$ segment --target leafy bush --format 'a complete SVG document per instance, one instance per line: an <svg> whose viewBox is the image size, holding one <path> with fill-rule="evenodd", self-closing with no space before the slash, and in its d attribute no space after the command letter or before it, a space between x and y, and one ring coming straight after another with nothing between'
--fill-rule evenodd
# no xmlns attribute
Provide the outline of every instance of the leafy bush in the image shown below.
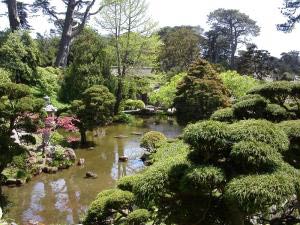
<svg viewBox="0 0 300 225"><path fill-rule="evenodd" d="M155 152L158 147L160 147L163 142L167 140L167 139L164 134L161 133L156 131L152 131L148 132L142 137L140 146L144 148L148 151L151 152Z"/></svg>
<svg viewBox="0 0 300 225"><path fill-rule="evenodd" d="M288 114L287 110L281 106L276 104L268 104L265 110L266 113L265 118L271 121L278 121L276 122L282 121L288 118L289 115Z"/></svg>
<svg viewBox="0 0 300 225"><path fill-rule="evenodd" d="M243 96L247 94L246 93L255 87L259 86L261 83L261 81L255 79L249 76L243 76L238 73L235 71L228 71L224 72L219 75L223 82L226 88L230 91L231 95L238 99Z"/></svg>
<svg viewBox="0 0 300 225"><path fill-rule="evenodd" d="M222 169L216 167L210 166L202 166L200 167L194 168L186 174L184 176L181 180L180 187L183 192L190 193L188 192L204 193L204 194L215 189L219 188L222 183L225 182L225 175Z"/></svg>
<svg viewBox="0 0 300 225"><path fill-rule="evenodd" d="M145 107L145 103L141 100L135 100L129 99L127 100L126 100L124 104L124 108L125 110L129 110L144 109Z"/></svg>
<svg viewBox="0 0 300 225"><path fill-rule="evenodd" d="M285 134L283 130L279 128L274 124L268 121L264 120L243 120L245 121L240 121L229 126L229 136L232 141L236 143L240 141L246 141L244 140L253 141L257 141L262 142L268 144L275 149L282 153L288 150L289 144L287 135Z"/></svg>
<svg viewBox="0 0 300 225"><path fill-rule="evenodd" d="M97 196L96 200L92 202L87 212L87 214L83 222L84 225L91 225L106 224L107 218L109 217L113 217L115 213L118 211L127 209L134 201L134 195L130 192L116 189L114 190L109 190L102 192ZM116 212L115 212L110 209L114 209Z"/></svg>
<svg viewBox="0 0 300 225"><path fill-rule="evenodd" d="M174 100L174 106L176 109L176 115L180 123L187 123L191 121L195 121L209 118L214 111L220 108L229 106L229 93L218 76L216 72L213 68L207 61L199 59L193 64L189 68L187 76L185 76L182 82L178 86L175 99Z"/></svg>
<svg viewBox="0 0 300 225"><path fill-rule="evenodd" d="M260 96L253 96L252 98L250 97L244 100L242 100L238 102L232 106L234 114L234 116L238 119L258 118L262 118L264 113L264 110L267 105L267 100Z"/></svg>
<svg viewBox="0 0 300 225"><path fill-rule="evenodd" d="M146 223L149 219L150 218L150 214L148 210L144 209L138 209L128 214L128 215L126 219L126 224L129 225L142 225L146 224Z"/></svg>
<svg viewBox="0 0 300 225"><path fill-rule="evenodd" d="M12 76L11 72L10 72L7 70L3 68L0 68L0 82L1 84L9 82L11 82L11 78Z"/></svg>
<svg viewBox="0 0 300 225"><path fill-rule="evenodd" d="M185 128L183 136L184 141L187 143L201 156L202 160L207 161L213 158L217 154L226 154L226 150L228 149L228 141L227 141L229 133L228 125L226 123L222 123L217 121L205 121L203 122L199 122L195 124L190 125Z"/></svg>
<svg viewBox="0 0 300 225"><path fill-rule="evenodd" d="M176 92L178 84L181 82L186 75L186 73L181 73L172 77L170 81L164 84L157 90L153 92L151 92L149 97L151 104L161 106L165 108L170 108L173 106L174 100L176 96Z"/></svg>
<svg viewBox="0 0 300 225"><path fill-rule="evenodd" d="M225 122L233 122L234 118L234 116L232 108L223 108L225 109L220 109L216 111L211 115L211 119L216 121Z"/></svg>
<svg viewBox="0 0 300 225"><path fill-rule="evenodd" d="M63 135L61 135L58 131L54 131L56 132L53 132L51 136L51 140L50 140L53 146L54 145L64 145L65 143L65 139Z"/></svg>
<svg viewBox="0 0 300 225"><path fill-rule="evenodd" d="M117 115L113 117L113 121L117 123L123 123L128 124L133 123L134 119L135 120L134 116L121 112L122 113L120 113Z"/></svg>
<svg viewBox="0 0 300 225"><path fill-rule="evenodd" d="M269 145L262 142L252 141L241 141L233 146L232 150L230 155L236 166L237 164L242 171L253 171L253 172L273 169L275 167L276 163L281 157L277 150L273 148Z"/></svg>
<svg viewBox="0 0 300 225"><path fill-rule="evenodd" d="M236 207L240 209L245 213L251 214L258 211L263 212L268 212L270 206L275 205L282 206L285 202L285 201L293 198L294 193L296 193L295 183L290 180L287 174L283 175L256 175L233 179L227 186L224 195L227 201ZM251 188L251 191L248 189Z"/></svg>

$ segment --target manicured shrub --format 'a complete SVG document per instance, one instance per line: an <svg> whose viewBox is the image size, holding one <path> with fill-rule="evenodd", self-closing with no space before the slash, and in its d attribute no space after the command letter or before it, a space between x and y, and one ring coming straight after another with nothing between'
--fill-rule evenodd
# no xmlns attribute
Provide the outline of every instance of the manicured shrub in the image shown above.
<svg viewBox="0 0 300 225"><path fill-rule="evenodd" d="M239 119L258 118L263 118L263 113L264 115L265 108L267 105L267 100L264 98L260 96L249 96L248 98L237 102L237 103L232 106L235 118Z"/></svg>
<svg viewBox="0 0 300 225"><path fill-rule="evenodd" d="M142 225L146 224L150 217L150 214L148 210L144 209L138 209L128 214L125 224L128 225Z"/></svg>
<svg viewBox="0 0 300 225"><path fill-rule="evenodd" d="M99 194L98 195L95 201L92 202L88 210L83 222L84 225L91 225L106 224L107 220L109 217L113 217L116 212L113 211L116 210L125 210L133 204L134 200L134 195L130 192L116 189L114 190L110 190L104 191Z"/></svg>
<svg viewBox="0 0 300 225"><path fill-rule="evenodd" d="M191 170L181 179L180 188L182 191L187 193L191 192L195 192L199 194L201 193L204 194L213 190L220 187L220 186L225 180L225 175L222 169L216 167L210 166L203 166L199 167L196 167Z"/></svg>
<svg viewBox="0 0 300 225"><path fill-rule="evenodd" d="M271 121L273 121L277 122L282 121L288 118L288 113L286 109L279 105L275 104L268 104L265 110L265 118Z"/></svg>
<svg viewBox="0 0 300 225"><path fill-rule="evenodd" d="M238 166L238 168L242 170L241 172L253 172L269 170L274 169L276 162L280 160L281 157L277 150L269 145L262 142L252 141L241 141L233 146L232 150L230 155L233 160L234 164Z"/></svg>
<svg viewBox="0 0 300 225"><path fill-rule="evenodd" d="M52 145L63 145L65 143L65 139L63 135L62 135L57 131L56 131L52 133L51 140L50 140Z"/></svg>
<svg viewBox="0 0 300 225"><path fill-rule="evenodd" d="M284 131L274 124L268 121L264 120L245 120L229 125L230 134L229 137L232 142L235 143L242 141L257 141L262 142L268 144L275 149L281 153L282 153L288 150L289 144L288 138Z"/></svg>
<svg viewBox="0 0 300 225"><path fill-rule="evenodd" d="M224 196L227 202L232 205L240 209L243 213L251 214L259 211L262 212L268 212L270 206L275 205L280 206L284 204L286 200L292 199L296 191L295 184L289 178L287 174L283 175L271 174L272 175L259 175L247 176L239 178L234 179L227 184Z"/></svg>
<svg viewBox="0 0 300 225"><path fill-rule="evenodd" d="M132 192L135 186L135 184L138 180L139 178L140 180L140 176L136 175L132 176L128 176L122 177L119 181L118 179L117 186L118 188L124 191L128 191Z"/></svg>
<svg viewBox="0 0 300 225"><path fill-rule="evenodd" d="M167 140L167 139L163 133L155 131L151 131L149 132L148 132L142 137L140 146L144 148L148 151L151 152L155 152L158 147L161 146L162 143Z"/></svg>
<svg viewBox="0 0 300 225"><path fill-rule="evenodd" d="M141 100L135 100L129 99L127 100L126 100L124 104L124 108L125 110L129 110L144 109L145 107L145 103Z"/></svg>
<svg viewBox="0 0 300 225"><path fill-rule="evenodd" d="M179 123L187 123L192 121L196 121L209 118L213 112L220 108L223 108L229 106L229 93L218 76L216 72L210 64L206 60L199 59L192 64L189 69L187 76L185 76L182 82L178 85L175 99L174 100L174 106L176 109L176 115Z"/></svg>
<svg viewBox="0 0 300 225"><path fill-rule="evenodd" d="M273 103L278 104L282 106L283 105L290 94L291 92L291 82L285 81L273 81L275 82L270 82L253 89L248 92L251 94L258 94L264 97L269 100Z"/></svg>
<svg viewBox="0 0 300 225"><path fill-rule="evenodd" d="M214 112L211 117L212 120L223 122L233 122L234 118L234 116L233 109L231 108L223 108L225 109L220 109Z"/></svg>
<svg viewBox="0 0 300 225"><path fill-rule="evenodd" d="M190 125L185 128L183 136L184 141L190 145L196 152L198 152L204 161L210 160L212 158L217 154L221 153L226 154L226 150L228 150L228 133L229 135L228 124L216 121L205 121L203 122L199 122L195 124Z"/></svg>
<svg viewBox="0 0 300 225"><path fill-rule="evenodd" d="M9 82L11 82L11 78L12 76L11 72L8 72L10 71L3 69L5 68L0 68L0 83L3 84Z"/></svg>

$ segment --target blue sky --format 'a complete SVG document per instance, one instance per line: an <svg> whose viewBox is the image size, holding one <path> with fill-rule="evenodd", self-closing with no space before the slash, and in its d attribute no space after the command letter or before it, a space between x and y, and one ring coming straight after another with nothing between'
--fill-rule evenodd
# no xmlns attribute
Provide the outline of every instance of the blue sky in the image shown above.
<svg viewBox="0 0 300 225"><path fill-rule="evenodd" d="M251 40L256 43L259 48L269 50L274 56L279 56L281 52L286 52L292 50L300 50L300 24L296 26L296 29L291 33L286 34L276 30L276 24L284 21L285 19L280 12L280 7L282 6L283 0L183 0L148 0L149 6L149 13L157 23L158 22L160 27L166 26L187 25L199 25L206 30L209 28L206 24L207 16L213 10L220 8L237 9L244 13L248 14L252 19L256 20L261 29L261 35ZM36 17L32 19L32 24L34 29L42 33L49 31L50 26L45 18ZM8 25L7 18L2 17L0 20L0 30ZM5 5L1 4L0 7L0 14L6 10ZM54 4L58 4L62 0L50 0ZM22 0L25 2L29 2L32 0Z"/></svg>

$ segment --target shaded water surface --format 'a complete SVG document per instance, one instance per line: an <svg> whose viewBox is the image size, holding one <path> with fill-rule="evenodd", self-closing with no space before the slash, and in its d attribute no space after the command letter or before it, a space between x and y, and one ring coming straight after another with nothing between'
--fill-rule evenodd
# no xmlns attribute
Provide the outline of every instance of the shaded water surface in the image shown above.
<svg viewBox="0 0 300 225"><path fill-rule="evenodd" d="M102 190L114 187L117 179L123 176L132 174L142 169L144 164L139 160L144 151L138 146L141 136L132 134L132 132L144 133L150 130L157 130L172 138L178 136L181 132L181 128L176 124L171 125L165 121L155 125L154 119L144 119L144 122L137 125L114 125L107 127L102 130L103 136L99 137L95 137L90 134L89 139L94 141L97 146L93 149L80 149L76 151L77 158L85 158L85 165L82 167L75 166L53 175L48 175L44 174L34 178L27 184L18 188L4 188L4 192L11 203L7 217L12 218L19 224L26 224L31 220L38 221L45 224L71 224L78 223L80 218L87 209L88 205L93 201L98 193ZM86 171L93 171L98 175L98 179L84 179ZM128 155L129 159L128 163L118 163L118 156ZM117 135L125 135L129 138L116 139Z"/></svg>

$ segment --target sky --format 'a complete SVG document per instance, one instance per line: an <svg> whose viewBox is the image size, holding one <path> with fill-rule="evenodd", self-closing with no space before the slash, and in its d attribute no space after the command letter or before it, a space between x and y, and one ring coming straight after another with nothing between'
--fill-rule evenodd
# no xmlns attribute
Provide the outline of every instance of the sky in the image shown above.
<svg viewBox="0 0 300 225"><path fill-rule="evenodd" d="M206 23L208 14L218 8L237 9L244 13L249 15L261 28L260 37L252 38L251 42L257 44L260 49L268 50L273 55L278 57L283 52L287 52L293 50L300 50L300 24L296 26L295 30L290 33L284 33L276 30L276 24L284 22L285 18L280 14L280 8L283 4L283 0L183 0L148 0L149 6L149 13L156 22L157 20L159 27L168 26L191 25L197 26L199 25L206 30L210 29ZM50 27L46 19L37 17L32 19L32 25L35 30L41 33L49 31ZM8 25L7 18L5 17L0 18L0 29L2 29ZM0 7L0 14L6 10L5 5L1 4ZM55 4L62 0L49 0ZM27 2L31 0L23 0L23 2Z"/></svg>

